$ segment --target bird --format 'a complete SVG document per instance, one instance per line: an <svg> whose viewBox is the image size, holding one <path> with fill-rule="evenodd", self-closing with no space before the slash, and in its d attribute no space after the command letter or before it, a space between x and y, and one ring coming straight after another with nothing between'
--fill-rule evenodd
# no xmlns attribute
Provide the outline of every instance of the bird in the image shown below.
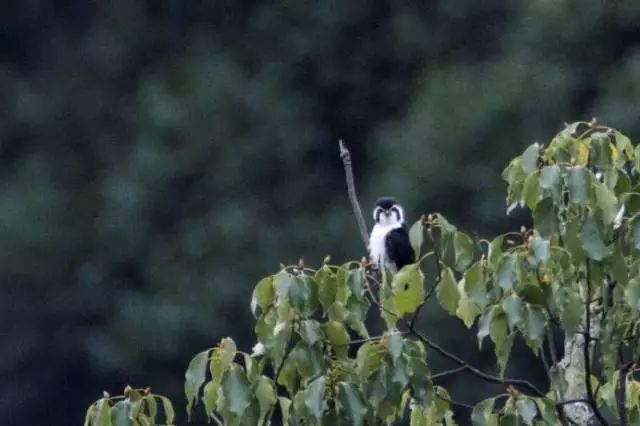
<svg viewBox="0 0 640 426"><path fill-rule="evenodd" d="M376 201L373 213L374 225L369 240L369 254L370 262L380 269L385 268L395 275L404 266L413 263L415 255L409 239L408 228L404 220L404 210L394 197L381 197Z"/></svg>

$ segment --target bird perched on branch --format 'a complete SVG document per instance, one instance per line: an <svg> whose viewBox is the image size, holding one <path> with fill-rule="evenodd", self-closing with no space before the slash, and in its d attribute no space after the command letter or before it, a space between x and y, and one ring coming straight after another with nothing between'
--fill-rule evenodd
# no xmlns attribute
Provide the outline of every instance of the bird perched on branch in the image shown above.
<svg viewBox="0 0 640 426"><path fill-rule="evenodd" d="M383 197L377 200L373 213L375 224L372 230L369 241L369 251L370 261L379 268L387 268L390 272L394 274L404 266L414 262L414 253L410 243L407 225L404 223L404 213L403 209L393 197Z"/></svg>

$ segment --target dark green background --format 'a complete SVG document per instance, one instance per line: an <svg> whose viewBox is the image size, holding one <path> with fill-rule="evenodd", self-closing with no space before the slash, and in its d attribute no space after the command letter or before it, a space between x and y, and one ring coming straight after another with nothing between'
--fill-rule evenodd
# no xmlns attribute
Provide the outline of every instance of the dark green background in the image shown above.
<svg viewBox="0 0 640 426"><path fill-rule="evenodd" d="M50 1L5 1L0 14L0 414L4 425L80 425L85 408L106 389L118 394L124 385L147 386L174 399L184 425L183 374L192 355L230 334L248 351L254 341L248 301L256 280L301 257L312 266L331 253L335 262L362 257L363 250L347 197L336 142L342 137L352 149L361 199L367 211L377 196L391 193L404 202L410 222L423 212L440 211L467 232L484 236L519 226L527 217L505 218L504 185L498 176L506 162L533 141L545 142L567 122L594 116L634 138L640 131L640 3L631 1L369 1L188 1L172 0ZM488 369L495 368L491 348L478 352L475 336L431 305L425 312L422 328L446 347ZM462 374L444 383L457 399L473 404L493 389ZM510 372L543 381L537 361L518 348ZM433 354L430 361L435 371L449 366Z"/></svg>

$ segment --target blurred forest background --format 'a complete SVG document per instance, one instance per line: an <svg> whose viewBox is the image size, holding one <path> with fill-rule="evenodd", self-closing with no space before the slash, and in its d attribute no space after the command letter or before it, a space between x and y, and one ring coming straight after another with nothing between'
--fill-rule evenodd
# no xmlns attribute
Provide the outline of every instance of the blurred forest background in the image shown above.
<svg viewBox="0 0 640 426"><path fill-rule="evenodd" d="M253 324L248 305L256 280L301 257L314 266L328 253L336 263L364 255L348 200L336 141L343 137L352 151L361 200L368 211L377 196L392 193L404 203L411 222L423 212L440 211L465 231L484 236L519 227L525 217L505 218L505 187L499 175L506 162L533 141L547 142L568 121L596 117L634 138L640 137L640 2L626 1L378 1L266 2L242 0L64 1L25 0L4 2L0 18L0 417L5 425L80 425L85 408L106 389L118 394L125 384L147 386L172 398L184 425L183 376L191 356L230 334L248 351L253 343ZM487 370L495 367L491 348L477 351L477 341L457 322L436 309L424 311L422 328L448 348ZM483 397L487 386L461 374L445 384L459 400L474 403ZM522 351L513 355L510 373L543 381L536 361ZM434 354L429 361L434 371L448 366Z"/></svg>

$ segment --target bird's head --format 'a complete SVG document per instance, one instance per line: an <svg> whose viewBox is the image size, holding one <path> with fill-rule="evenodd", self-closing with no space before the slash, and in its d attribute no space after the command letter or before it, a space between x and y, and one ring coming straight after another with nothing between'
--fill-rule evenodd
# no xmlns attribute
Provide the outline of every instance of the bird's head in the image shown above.
<svg viewBox="0 0 640 426"><path fill-rule="evenodd" d="M376 201L375 207L373 211L373 216L375 223L383 225L392 225L404 223L404 213L402 208L398 203L395 198L389 197L382 197Z"/></svg>

